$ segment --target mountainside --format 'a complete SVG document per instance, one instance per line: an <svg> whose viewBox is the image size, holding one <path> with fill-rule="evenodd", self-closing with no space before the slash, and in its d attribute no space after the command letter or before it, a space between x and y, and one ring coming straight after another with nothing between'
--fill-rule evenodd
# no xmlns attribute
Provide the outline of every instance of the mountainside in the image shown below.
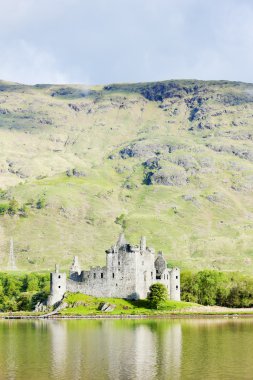
<svg viewBox="0 0 253 380"><path fill-rule="evenodd" d="M253 85L239 82L178 80L153 83L125 84L92 87L77 85L42 85L28 86L0 81L0 215L0 268L5 269L8 264L10 238L13 237L18 269L37 270L51 270L57 261L67 269L74 255L78 255L82 266L100 265L105 262L104 250L112 245L123 228L130 243L138 243L140 235L147 235L147 244L163 251L170 264L192 269L209 268L253 272Z"/></svg>

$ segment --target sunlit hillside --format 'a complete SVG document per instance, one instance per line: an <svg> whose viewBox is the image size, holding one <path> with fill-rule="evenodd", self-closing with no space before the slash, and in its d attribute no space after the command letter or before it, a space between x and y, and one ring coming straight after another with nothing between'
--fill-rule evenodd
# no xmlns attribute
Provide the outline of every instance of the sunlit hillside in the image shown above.
<svg viewBox="0 0 253 380"><path fill-rule="evenodd" d="M253 85L235 82L186 81L115 85L91 87L76 85L46 85L26 86L13 83L0 82L0 211L0 262L2 270L8 267L9 241L12 236L18 269L35 270L51 270L57 261L67 270L73 255L78 255L83 267L103 264L105 260L104 250L114 243L120 231L124 230L129 242L137 244L141 235L147 235L148 245L163 251L169 263L192 269L207 268L252 272L253 268Z"/></svg>

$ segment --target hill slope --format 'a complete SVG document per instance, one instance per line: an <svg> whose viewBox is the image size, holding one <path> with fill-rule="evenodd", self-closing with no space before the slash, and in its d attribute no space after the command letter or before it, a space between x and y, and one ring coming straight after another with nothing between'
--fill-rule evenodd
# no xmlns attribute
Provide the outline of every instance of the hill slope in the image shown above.
<svg viewBox="0 0 253 380"><path fill-rule="evenodd" d="M25 213L19 212L0 216L0 264L3 269L8 265L9 238L13 235L18 268L32 270L50 270L57 261L67 268L74 254L79 255L82 266L104 264L104 250L113 244L122 227L131 243L137 243L140 235L145 234L150 245L163 250L169 263L179 265L184 268L196 268L234 269L250 272L253 268L253 203L252 199L253 179L253 84L224 81L212 82L182 80L148 83L87 87L79 85L44 85L28 86L0 81L0 174L0 204L8 204L13 197L22 205L26 204Z"/></svg>

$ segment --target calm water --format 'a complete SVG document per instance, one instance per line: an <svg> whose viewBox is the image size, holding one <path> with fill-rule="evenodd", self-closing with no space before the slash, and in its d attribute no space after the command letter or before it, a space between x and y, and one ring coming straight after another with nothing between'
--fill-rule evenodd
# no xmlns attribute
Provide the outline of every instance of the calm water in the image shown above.
<svg viewBox="0 0 253 380"><path fill-rule="evenodd" d="M115 380L142 379L146 380L163 379L223 379L253 379L253 319L249 320L236 319L230 320L220 319L218 320L199 320L121 321L105 320L101 321L85 320L55 321L0 321L0 380L45 380L49 379L66 380L86 379L90 380L111 379Z"/></svg>

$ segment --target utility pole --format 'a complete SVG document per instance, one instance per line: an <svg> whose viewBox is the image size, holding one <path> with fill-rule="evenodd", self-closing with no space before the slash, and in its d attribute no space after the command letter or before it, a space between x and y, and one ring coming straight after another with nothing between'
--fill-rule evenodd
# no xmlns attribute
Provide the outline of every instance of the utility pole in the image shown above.
<svg viewBox="0 0 253 380"><path fill-rule="evenodd" d="M15 270L17 269L16 266L14 252L14 247L13 238L11 238L10 243L9 261L8 265L8 269L11 270Z"/></svg>

